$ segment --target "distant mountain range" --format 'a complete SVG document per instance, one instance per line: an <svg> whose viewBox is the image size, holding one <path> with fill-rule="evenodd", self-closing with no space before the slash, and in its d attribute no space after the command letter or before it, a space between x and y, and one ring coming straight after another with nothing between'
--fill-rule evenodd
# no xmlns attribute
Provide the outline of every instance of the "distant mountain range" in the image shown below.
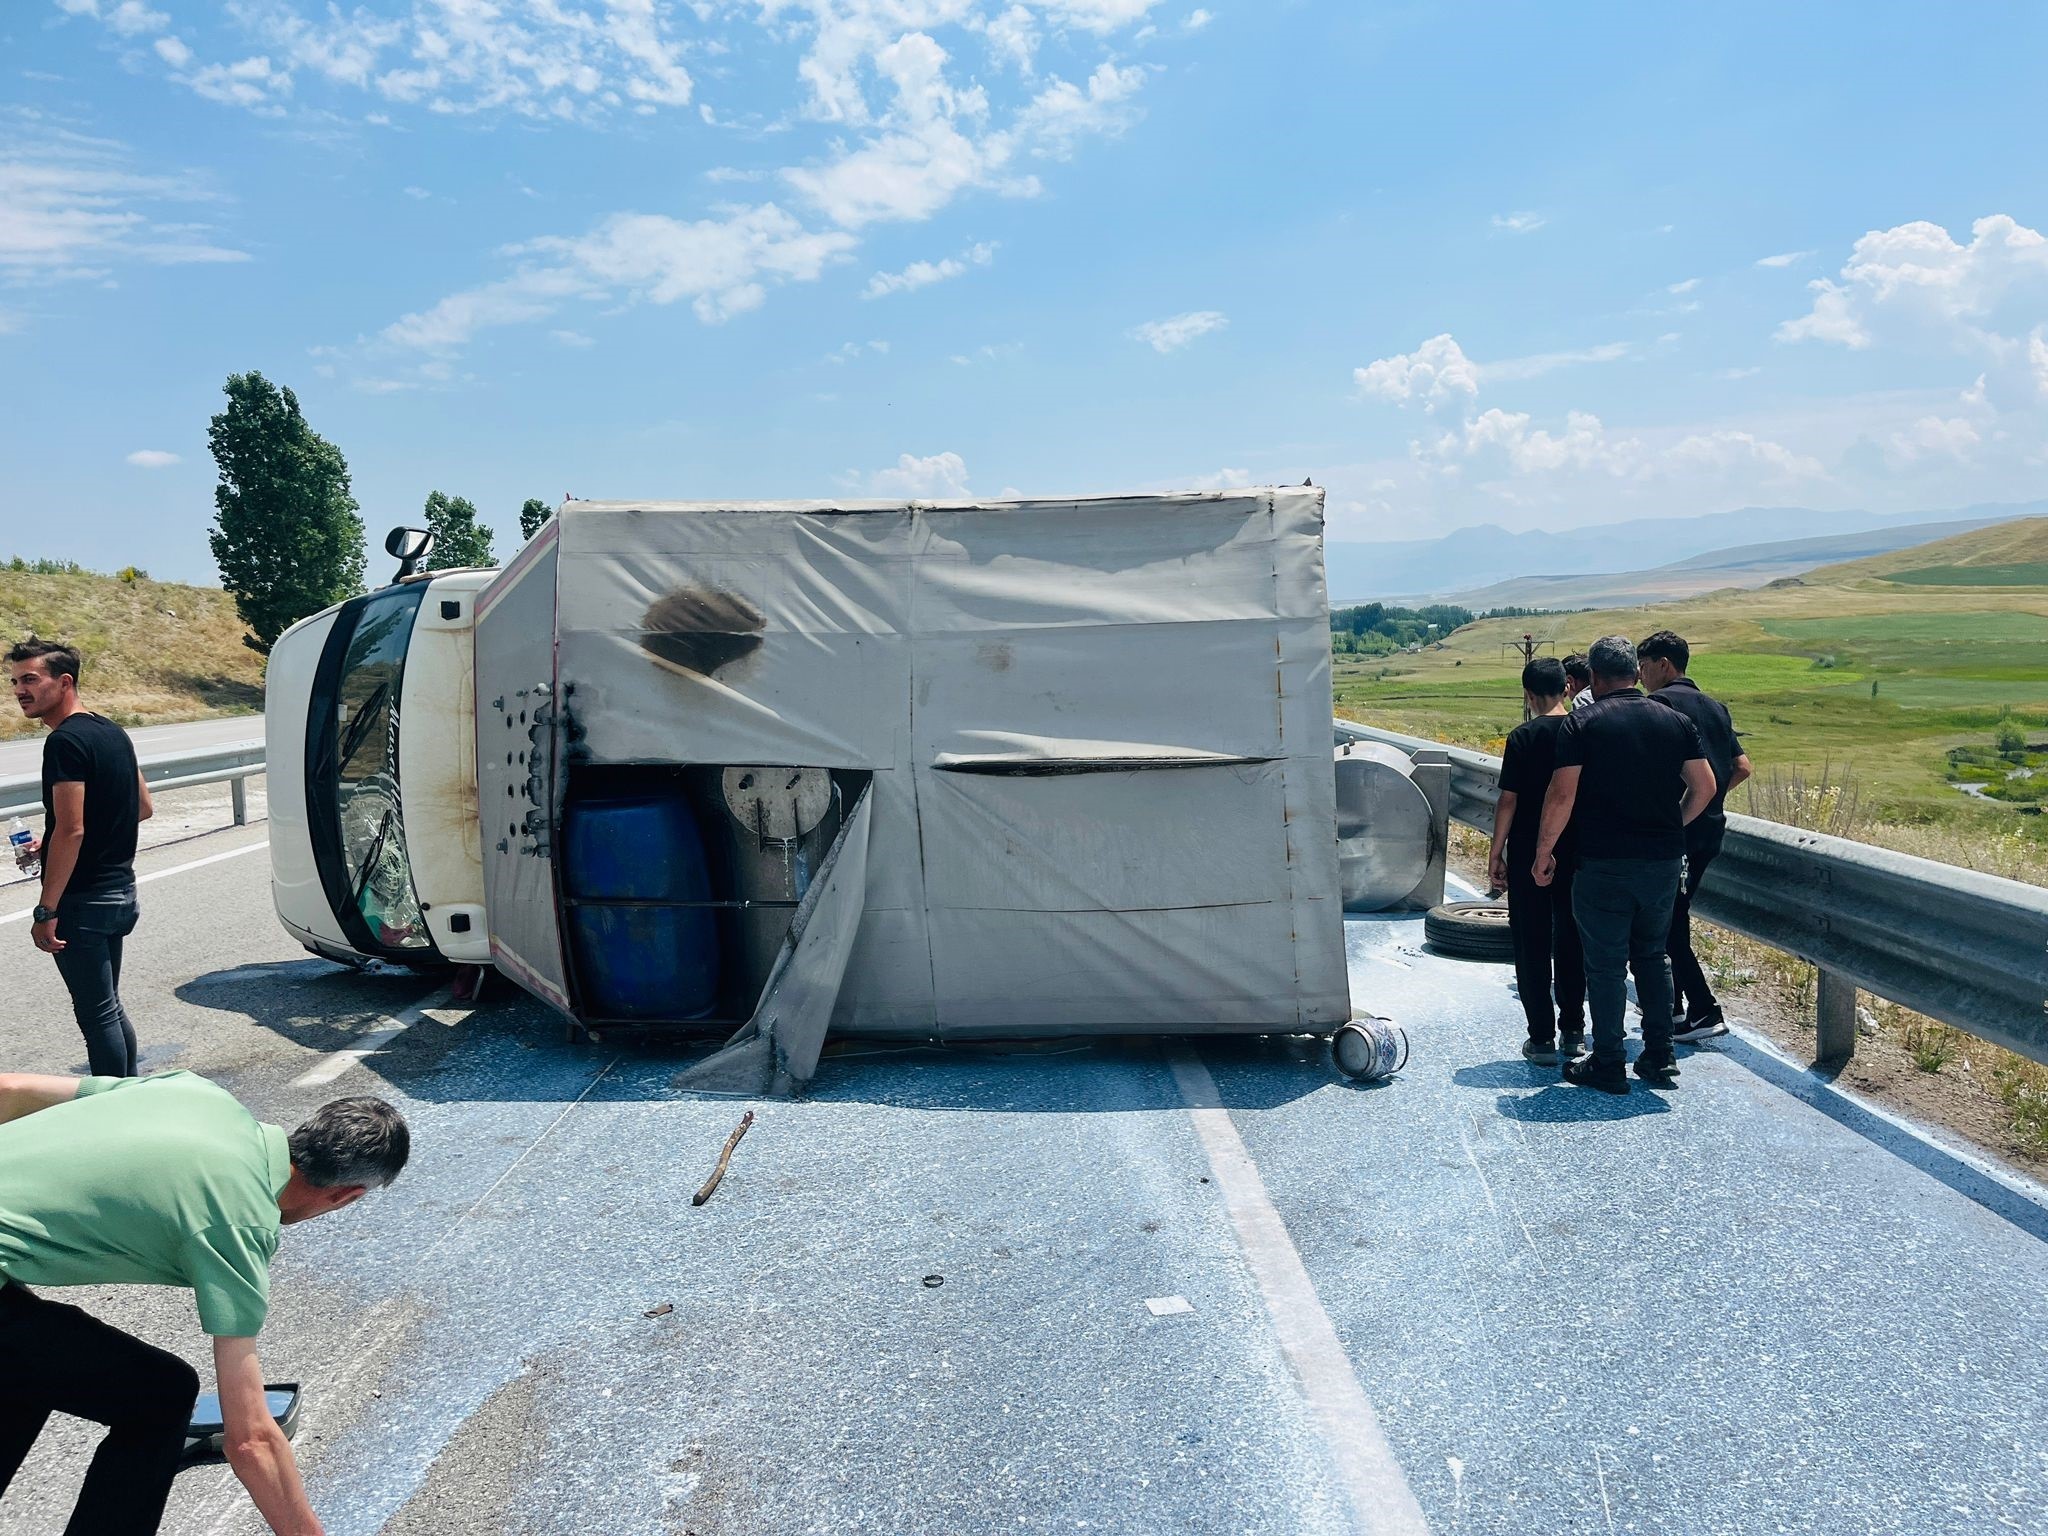
<svg viewBox="0 0 2048 1536"><path fill-rule="evenodd" d="M2048 500L1884 515L1859 510L1827 511L1795 507L1755 507L1685 518L1640 519L1561 532L1514 533L1490 524L1456 531L1437 539L1375 543L1329 540L1324 551L1332 605L1374 600L1455 601L1472 608L1605 606L1667 600L1728 586L1753 587L1824 564L1872 556L1992 523L2048 513Z"/></svg>

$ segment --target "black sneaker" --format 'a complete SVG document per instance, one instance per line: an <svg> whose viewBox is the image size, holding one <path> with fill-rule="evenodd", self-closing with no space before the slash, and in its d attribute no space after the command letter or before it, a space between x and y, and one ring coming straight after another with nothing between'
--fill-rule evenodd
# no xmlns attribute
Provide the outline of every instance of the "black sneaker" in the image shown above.
<svg viewBox="0 0 2048 1536"><path fill-rule="evenodd" d="M1558 1045L1559 1060L1570 1062L1586 1054L1586 1042L1584 1032L1567 1032L1560 1033Z"/></svg>
<svg viewBox="0 0 2048 1536"><path fill-rule="evenodd" d="M1561 1074L1564 1081L1579 1086L1599 1089L1610 1094L1625 1095L1630 1091L1626 1070L1619 1064L1602 1063L1592 1056L1566 1063Z"/></svg>
<svg viewBox="0 0 2048 1536"><path fill-rule="evenodd" d="M1555 1065L1562 1059L1556 1044L1553 1040L1529 1038L1522 1047L1521 1053L1525 1059L1533 1063L1547 1065Z"/></svg>
<svg viewBox="0 0 2048 1536"><path fill-rule="evenodd" d="M1637 1077L1654 1087L1663 1088L1675 1088L1680 1074L1675 1058L1667 1057L1658 1058L1646 1055L1638 1058L1633 1069Z"/></svg>
<svg viewBox="0 0 2048 1536"><path fill-rule="evenodd" d="M1679 1042L1695 1042L1729 1033L1722 1010L1717 1004L1696 1015L1688 1015L1682 1023L1674 1028L1672 1039Z"/></svg>

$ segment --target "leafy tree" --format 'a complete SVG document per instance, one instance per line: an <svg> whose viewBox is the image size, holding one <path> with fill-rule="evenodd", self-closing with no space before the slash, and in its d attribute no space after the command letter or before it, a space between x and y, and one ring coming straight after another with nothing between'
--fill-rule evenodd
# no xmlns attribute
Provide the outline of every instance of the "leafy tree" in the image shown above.
<svg viewBox="0 0 2048 1536"><path fill-rule="evenodd" d="M440 570L462 567L487 567L497 564L490 529L479 522L476 506L466 498L448 496L437 490L429 493L425 503L425 519L436 540L425 569Z"/></svg>
<svg viewBox="0 0 2048 1536"><path fill-rule="evenodd" d="M308 426L293 392L253 373L230 375L225 386L228 408L210 419L209 444L220 475L215 492L217 519L208 539L225 588L234 596L237 611L250 630L243 643L267 656L280 633L298 620L362 591L365 566L364 531L342 453Z"/></svg>
<svg viewBox="0 0 2048 1536"><path fill-rule="evenodd" d="M519 515L519 524L523 540L529 541L538 533L552 513L552 509L540 498L528 498L522 505Z"/></svg>

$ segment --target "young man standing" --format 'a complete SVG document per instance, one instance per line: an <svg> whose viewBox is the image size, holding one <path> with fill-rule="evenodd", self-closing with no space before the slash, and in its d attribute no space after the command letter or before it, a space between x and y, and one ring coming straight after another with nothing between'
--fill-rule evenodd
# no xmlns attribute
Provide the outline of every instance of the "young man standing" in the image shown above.
<svg viewBox="0 0 2048 1536"><path fill-rule="evenodd" d="M1567 677L1567 710L1576 710L1592 703L1594 698L1592 690L1592 672L1584 655L1580 653L1572 653L1565 658L1562 664Z"/></svg>
<svg viewBox="0 0 2048 1536"><path fill-rule="evenodd" d="M1583 946L1593 1054L1563 1068L1566 1081L1618 1094L1628 1092L1624 1039L1627 971L1634 970L1643 1011L1643 1050L1635 1069L1638 1076L1658 1086L1675 1086L1677 1070L1672 1044L1672 984L1666 947L1685 848L1684 828L1703 811L1716 789L1697 731L1685 717L1648 699L1636 685L1638 665L1634 647L1622 636L1597 640L1588 653L1596 702L1568 716L1557 738L1556 763L1544 803L1533 871L1534 884L1548 888L1558 875L1556 850L1581 796L1592 812L1575 826L1579 852L1573 904Z"/></svg>
<svg viewBox="0 0 2048 1536"><path fill-rule="evenodd" d="M1539 819L1553 769L1557 737L1568 716L1565 698L1567 675L1556 658L1534 658L1524 666L1521 681L1530 718L1506 737L1488 868L1491 884L1506 887L1518 990L1529 1028L1521 1053L1532 1062L1551 1064L1577 1057L1584 1041L1585 980L1580 940L1572 909L1572 867L1576 856L1568 827L1556 847L1557 875L1548 888L1536 886L1533 876Z"/></svg>
<svg viewBox="0 0 2048 1536"><path fill-rule="evenodd" d="M1667 629L1647 637L1637 648L1642 678L1651 698L1683 714L1697 730L1717 784L1714 796L1702 813L1686 828L1686 868L1675 900L1667 948L1674 982L1674 1040L1695 1042L1728 1032L1724 1016L1690 943L1690 904L1707 869L1721 849L1726 835L1725 803L1728 793L1751 776L1753 767L1740 745L1727 707L1703 692L1687 675L1690 648L1684 639Z"/></svg>
<svg viewBox="0 0 2048 1536"><path fill-rule="evenodd" d="M330 1101L293 1133L258 1121L223 1089L186 1071L135 1079L0 1075L0 1494L55 1410L108 1427L85 1478L67 1531L82 1536L137 1536L158 1530L199 1386L191 1365L87 1315L25 1288L144 1283L191 1288L212 1348L229 1462L274 1533L318 1536L322 1526L306 1499L289 1441L268 1413L255 1340L268 1312L270 1266L282 1226L340 1209L395 1178L409 1157L409 1129L391 1105L367 1096Z"/></svg>
<svg viewBox="0 0 2048 1536"><path fill-rule="evenodd" d="M69 991L93 1075L114 1077L136 1075L137 1038L118 996L123 944L138 919L133 865L139 824L154 812L128 735L110 721L84 709L78 695L80 654L68 645L31 638L8 651L15 699L24 716L47 725L42 774L45 833L20 854L21 867L29 871L41 860L41 895L33 913L32 941L52 956Z"/></svg>

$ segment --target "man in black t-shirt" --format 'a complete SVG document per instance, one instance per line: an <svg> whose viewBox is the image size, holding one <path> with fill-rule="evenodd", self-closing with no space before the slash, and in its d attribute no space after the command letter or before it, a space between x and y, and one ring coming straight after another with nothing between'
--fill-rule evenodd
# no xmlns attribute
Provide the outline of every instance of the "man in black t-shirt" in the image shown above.
<svg viewBox="0 0 2048 1536"><path fill-rule="evenodd" d="M1518 990L1529 1028L1521 1053L1532 1062L1551 1063L1576 1057L1584 1042L1585 981L1580 940L1572 909L1573 848L1568 827L1557 849L1558 875L1547 888L1536 885L1533 876L1539 821L1553 766L1557 736L1567 717L1568 674L1555 658L1535 658L1524 666L1521 681L1530 718L1508 735L1504 749L1488 870L1493 886L1506 888Z"/></svg>
<svg viewBox="0 0 2048 1536"><path fill-rule="evenodd" d="M1643 682L1653 700L1673 708L1690 720L1699 734L1717 786L1711 802L1687 828L1685 872L1675 901L1667 946L1674 982L1674 1039L1695 1042L1728 1032L1725 1018L1691 946L1689 906L1707 869L1719 852L1726 835L1725 803L1728 793L1751 776L1752 770L1725 706L1706 694L1686 675L1691 652L1685 639L1666 629L1647 637L1637 647Z"/></svg>
<svg viewBox="0 0 2048 1536"><path fill-rule="evenodd" d="M1650 701L1635 685L1639 669L1633 645L1615 635L1596 642L1588 651L1596 702L1569 715L1558 735L1554 768L1545 801L1532 875L1537 886L1549 886L1557 876L1557 846L1569 824L1576 834L1579 857L1573 903L1584 952L1593 1054L1564 1068L1566 1080L1616 1093L1628 1092L1624 1045L1627 971L1633 969L1644 1014L1644 1045L1636 1075L1658 1086L1673 1086L1677 1073L1672 1044L1672 984L1666 946L1685 848L1685 828L1711 801L1716 786L1697 732L1685 716ZM1589 813L1573 822L1573 808L1583 798Z"/></svg>
<svg viewBox="0 0 2048 1536"><path fill-rule="evenodd" d="M70 994L93 1076L136 1076L137 1038L117 995L124 942L138 917L133 866L139 822L154 812L131 742L117 725L82 708L78 695L80 656L72 646L30 638L8 651L14 695L24 715L49 727L43 755L44 837L29 844L20 857L24 868L41 865L41 896L33 914L32 942L53 957Z"/></svg>

